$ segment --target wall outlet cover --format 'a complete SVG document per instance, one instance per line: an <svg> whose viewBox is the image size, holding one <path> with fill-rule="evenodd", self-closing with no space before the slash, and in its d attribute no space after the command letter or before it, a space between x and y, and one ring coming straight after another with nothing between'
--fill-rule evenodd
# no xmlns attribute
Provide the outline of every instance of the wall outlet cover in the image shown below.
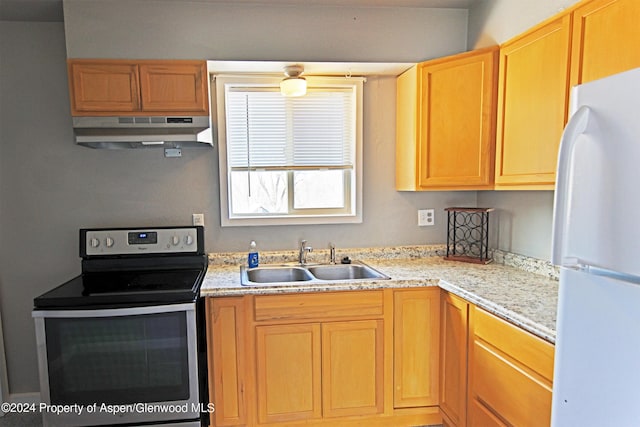
<svg viewBox="0 0 640 427"><path fill-rule="evenodd" d="M418 225L421 226L433 226L435 223L435 213L434 209L420 209L422 210L418 210Z"/></svg>
<svg viewBox="0 0 640 427"><path fill-rule="evenodd" d="M192 225L195 226L204 226L204 214L194 214L196 213L192 214Z"/></svg>

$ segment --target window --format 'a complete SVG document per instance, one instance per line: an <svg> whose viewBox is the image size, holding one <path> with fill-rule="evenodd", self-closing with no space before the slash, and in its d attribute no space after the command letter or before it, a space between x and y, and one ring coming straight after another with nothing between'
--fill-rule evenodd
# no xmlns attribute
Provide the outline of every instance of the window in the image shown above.
<svg viewBox="0 0 640 427"><path fill-rule="evenodd" d="M362 154L362 78L308 78L308 89L305 97L285 98L279 92L279 78L262 77L218 76L216 80L216 94L220 173L221 215L223 226L245 225L346 223L361 222Z"/></svg>

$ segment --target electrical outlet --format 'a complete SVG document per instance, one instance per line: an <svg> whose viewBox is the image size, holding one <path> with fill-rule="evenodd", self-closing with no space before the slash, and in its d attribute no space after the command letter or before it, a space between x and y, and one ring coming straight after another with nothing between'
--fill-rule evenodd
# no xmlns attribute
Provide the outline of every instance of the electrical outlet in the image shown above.
<svg viewBox="0 0 640 427"><path fill-rule="evenodd" d="M418 225L421 226L433 226L435 223L435 216L434 209L420 209L422 210L418 210Z"/></svg>
<svg viewBox="0 0 640 427"><path fill-rule="evenodd" d="M194 214L196 213L192 214L192 225L195 226L204 226L204 214Z"/></svg>

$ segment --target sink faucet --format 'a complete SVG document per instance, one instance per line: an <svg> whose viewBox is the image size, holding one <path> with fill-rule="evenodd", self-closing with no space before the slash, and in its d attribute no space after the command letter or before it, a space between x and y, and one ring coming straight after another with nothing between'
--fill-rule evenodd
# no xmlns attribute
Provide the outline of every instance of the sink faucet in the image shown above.
<svg viewBox="0 0 640 427"><path fill-rule="evenodd" d="M307 242L306 240L302 240L300 245L299 252L299 263L303 265L306 264L306 256L308 252L312 252L312 247L308 246L306 246Z"/></svg>
<svg viewBox="0 0 640 427"><path fill-rule="evenodd" d="M335 244L331 243L330 246L330 264L336 264L336 249Z"/></svg>

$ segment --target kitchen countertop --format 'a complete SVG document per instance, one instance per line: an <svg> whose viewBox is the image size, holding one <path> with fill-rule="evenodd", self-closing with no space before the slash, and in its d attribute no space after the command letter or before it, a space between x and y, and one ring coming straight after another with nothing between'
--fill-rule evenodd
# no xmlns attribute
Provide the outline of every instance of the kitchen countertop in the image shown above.
<svg viewBox="0 0 640 427"><path fill-rule="evenodd" d="M542 261L497 251L493 258L506 264L496 262L484 265L444 260L441 256L443 249L437 246L424 246L363 249L349 249L348 255L354 260L361 261L389 276L391 280L370 280L366 279L316 283L298 282L281 286L266 285L262 286L241 286L240 281L240 266L247 254L229 253L209 255L209 267L201 289L201 296L231 296L284 293L332 291L430 286L438 286L550 342L555 344L555 332L558 286L553 267L541 270ZM261 255L261 264L277 264L296 260L297 252L267 252ZM319 250L309 262L326 262L326 254ZM535 272L527 271L532 265Z"/></svg>

